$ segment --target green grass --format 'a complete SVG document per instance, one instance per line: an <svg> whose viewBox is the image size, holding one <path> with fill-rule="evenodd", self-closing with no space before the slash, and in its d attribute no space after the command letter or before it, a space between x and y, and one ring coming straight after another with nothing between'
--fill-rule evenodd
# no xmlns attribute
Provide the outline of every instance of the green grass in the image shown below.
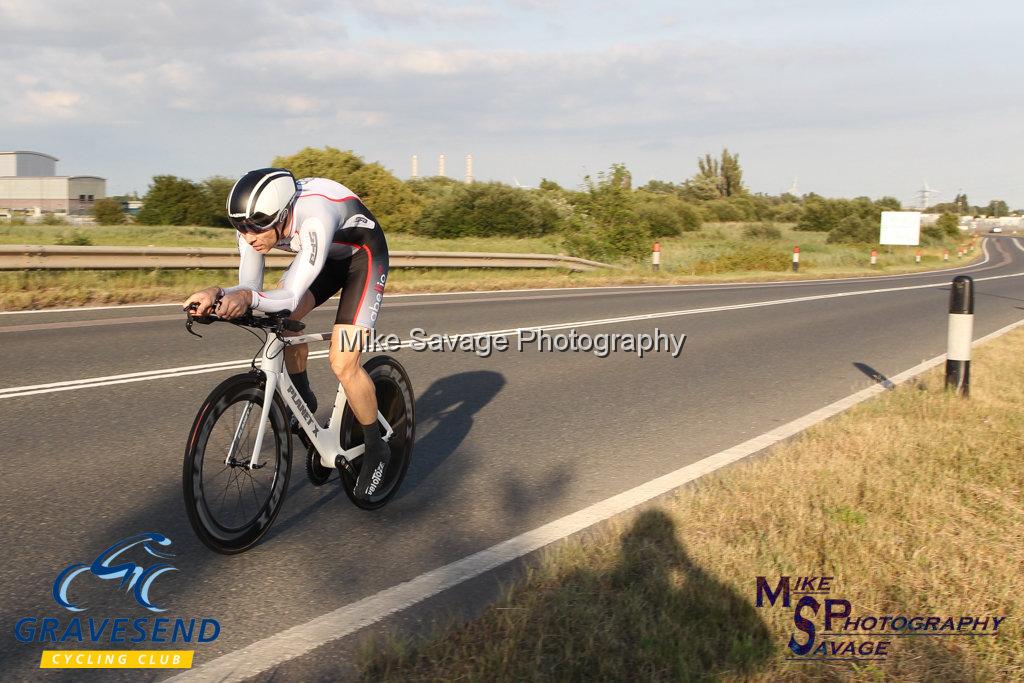
<svg viewBox="0 0 1024 683"><path fill-rule="evenodd" d="M708 476L666 499L549 549L477 619L442 623L413 638L398 632L369 641L362 654L361 677L369 681L636 681L640 680L809 681L1024 681L1021 574L1024 563L1024 383L1024 329L976 349L970 401L946 393L938 371L861 405L774 448L764 455ZM755 606L755 578L784 575L833 575L833 597L851 600L854 615L1008 616L996 637L896 638L888 661L856 664L787 662L788 640L795 632L792 610Z"/></svg>

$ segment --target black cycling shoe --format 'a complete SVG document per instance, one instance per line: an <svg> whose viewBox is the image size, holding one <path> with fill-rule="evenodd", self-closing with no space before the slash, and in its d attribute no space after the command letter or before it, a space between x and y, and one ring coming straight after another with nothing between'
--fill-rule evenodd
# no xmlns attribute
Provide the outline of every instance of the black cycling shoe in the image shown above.
<svg viewBox="0 0 1024 683"><path fill-rule="evenodd" d="M353 492L355 496L363 500L370 501L375 498L375 493L379 496L382 491L380 486L384 480L387 466L390 456L390 448L386 442L379 440L369 440L365 448L358 477Z"/></svg>

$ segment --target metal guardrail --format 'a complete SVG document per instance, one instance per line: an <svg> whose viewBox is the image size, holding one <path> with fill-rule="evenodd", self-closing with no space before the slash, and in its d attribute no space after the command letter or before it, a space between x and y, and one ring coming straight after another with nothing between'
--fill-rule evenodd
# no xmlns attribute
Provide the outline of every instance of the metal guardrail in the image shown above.
<svg viewBox="0 0 1024 683"><path fill-rule="evenodd" d="M0 245L0 270L57 269L137 269L238 268L238 251L232 248L177 247L65 246L61 245ZM562 255L505 253L422 251L395 251L389 253L389 267L458 268L561 268L577 271L617 268L613 265ZM291 262L293 255L286 252L274 251L267 256L266 266L286 268Z"/></svg>

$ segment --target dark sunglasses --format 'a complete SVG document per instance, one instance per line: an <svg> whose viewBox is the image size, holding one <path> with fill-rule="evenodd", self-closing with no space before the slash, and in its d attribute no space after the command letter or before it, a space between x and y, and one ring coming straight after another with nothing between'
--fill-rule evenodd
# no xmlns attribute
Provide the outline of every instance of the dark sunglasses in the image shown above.
<svg viewBox="0 0 1024 683"><path fill-rule="evenodd" d="M280 222L286 219L288 214L288 207L284 207L279 212L269 215L258 212L247 218L240 219L229 216L229 223L239 232L245 234L256 234L265 232L273 228Z"/></svg>

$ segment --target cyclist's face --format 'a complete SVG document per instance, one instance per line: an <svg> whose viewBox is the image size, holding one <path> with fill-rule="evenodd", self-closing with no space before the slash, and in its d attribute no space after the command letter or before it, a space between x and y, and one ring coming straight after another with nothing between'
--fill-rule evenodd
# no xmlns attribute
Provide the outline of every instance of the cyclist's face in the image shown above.
<svg viewBox="0 0 1024 683"><path fill-rule="evenodd" d="M276 229L272 229L261 233L243 233L243 237L249 245L253 247L258 253L267 253L276 243L278 239L278 233Z"/></svg>

